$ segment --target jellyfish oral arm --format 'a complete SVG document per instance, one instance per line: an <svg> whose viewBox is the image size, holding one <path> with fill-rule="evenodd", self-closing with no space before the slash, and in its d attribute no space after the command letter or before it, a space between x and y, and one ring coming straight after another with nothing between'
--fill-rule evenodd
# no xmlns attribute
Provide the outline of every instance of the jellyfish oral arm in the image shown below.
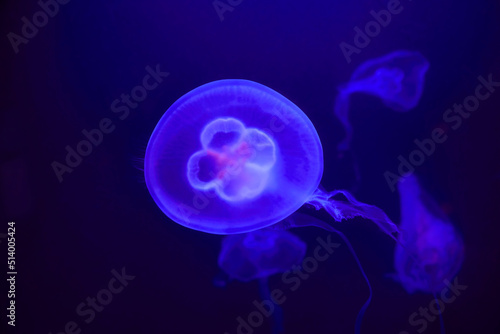
<svg viewBox="0 0 500 334"><path fill-rule="evenodd" d="M346 236L329 224L323 221L311 216L299 213L295 213L282 222L275 225L275 229L284 229L309 226L315 226L335 233L339 235L346 245L353 256L364 279L367 284L369 291L369 296L358 313L355 323L355 334L360 334L362 319L371 301L373 295L373 291L369 280L354 249Z"/></svg>
<svg viewBox="0 0 500 334"><path fill-rule="evenodd" d="M319 189L311 197L308 203L318 209L324 208L336 221L340 221L358 216L368 219L374 222L384 233L388 235L397 242L398 241L397 236L400 232L397 226L390 219L383 210L375 206L363 203L358 201L348 192L343 190L339 190L327 193ZM346 200L337 200L332 198L339 196L337 195L342 195Z"/></svg>
<svg viewBox="0 0 500 334"><path fill-rule="evenodd" d="M382 230L386 234L398 242L399 229L388 217L382 210L375 206L366 204L358 201L347 191L340 190L327 193L319 189L311 196L307 203L313 206L318 210L323 208L332 216L335 221L340 221L358 216L371 220L377 224ZM336 233L342 238L353 255L364 278L369 288L369 297L361 308L357 316L355 324L355 333L359 334L363 317L371 301L373 293L371 285L357 256L347 237L331 225L313 218L305 219L295 218L294 215L284 224L289 227L310 226L317 226ZM332 199L340 194L345 198L344 200Z"/></svg>
<svg viewBox="0 0 500 334"><path fill-rule="evenodd" d="M284 329L283 311L281 307L276 303L272 303L272 309L267 312L271 313L272 329L272 334L278 334L283 333ZM259 278L259 291L261 302L268 301L268 302L272 300L271 294L267 277Z"/></svg>

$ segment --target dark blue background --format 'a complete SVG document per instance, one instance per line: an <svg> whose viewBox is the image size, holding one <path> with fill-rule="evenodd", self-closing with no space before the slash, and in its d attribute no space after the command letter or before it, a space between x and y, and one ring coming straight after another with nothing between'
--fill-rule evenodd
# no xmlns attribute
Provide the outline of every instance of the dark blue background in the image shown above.
<svg viewBox="0 0 500 334"><path fill-rule="evenodd" d="M358 64L400 48L423 52L431 64L420 105L409 113L392 112L373 96L353 95L351 117L355 132L353 148L359 158L363 183L356 197L383 208L394 221L399 221L398 194L390 191L382 174L387 170L396 171L398 155L407 156L414 148L413 139L428 137L433 128L442 124L443 111L474 93L478 75L491 75L500 82L500 4L496 1L402 1L403 9L348 65L339 47L340 42L353 43L355 25L362 27L373 18L368 13L386 8L384 1L325 1L321 2L244 0L220 20L211 1L71 1L59 8L59 13L15 54L6 36L8 32L20 33L23 15L30 18L39 8L35 1L10 1L2 3L2 112L1 116L2 232L7 229L7 220L16 220L18 276L16 301L18 333L59 333L71 319L80 324L84 333L235 333L236 318L253 311L252 301L258 298L257 284L235 282L222 289L211 284L218 271L216 261L222 237L189 230L168 220L151 199L139 169L149 135L166 109L183 94L200 85L217 79L238 78L253 80L273 88L298 105L316 126L324 147L325 169L322 185L328 190L350 187L353 176L348 163L338 160L335 149L344 132L332 112L336 86L347 81ZM469 288L443 312L447 333L500 333L499 272L500 94L498 90L456 131L448 130L449 139L416 171L428 190L449 213L465 240L466 256L458 281ZM283 304L286 333L353 333L355 316L369 292L346 247L341 247ZM373 285L374 297L363 322L362 333L417 333L408 323L409 315L430 304L431 295L407 295L401 287L383 276L391 272L394 243L368 221L355 220L337 225L352 242ZM66 144L74 147L82 138L81 130L95 128L103 117L112 118L117 128L59 184L50 164L54 161L64 162ZM110 109L112 101L142 82L146 66L158 65L171 75L121 122ZM75 312L76 306L108 285L112 270L124 268L136 278L88 325ZM323 231L310 228L294 231L312 246ZM437 320L424 333L439 333ZM270 286L286 288L277 276ZM270 333L267 323L254 333ZM2 263L7 249L4 241L1 245Z"/></svg>

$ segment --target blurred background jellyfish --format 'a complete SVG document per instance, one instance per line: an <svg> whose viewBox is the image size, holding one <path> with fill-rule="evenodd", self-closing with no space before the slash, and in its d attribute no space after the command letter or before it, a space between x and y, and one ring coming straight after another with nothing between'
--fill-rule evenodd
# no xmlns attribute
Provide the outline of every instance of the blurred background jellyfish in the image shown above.
<svg viewBox="0 0 500 334"><path fill-rule="evenodd" d="M401 207L401 226L400 242L396 246L394 258L396 273L394 277L404 288L410 294L419 291L433 295L439 310L441 308L437 294L443 290L457 274L462 264L464 256L464 245L461 237L452 224L433 199L423 190L415 174L400 179L398 185ZM441 333L445 333L443 318L441 311L439 315L441 328Z"/></svg>
<svg viewBox="0 0 500 334"><path fill-rule="evenodd" d="M398 280L409 294L420 290L427 293L438 293L446 287L446 281L452 280L459 270L462 264L464 256L464 245L461 237L452 224L435 202L421 187L415 174L401 179L398 185L401 205L401 222L400 227L402 231L400 238L401 244L396 245L394 261Z"/></svg>
<svg viewBox="0 0 500 334"><path fill-rule="evenodd" d="M223 270L229 280L235 279L244 282L255 280L259 280L259 288L262 307L266 307L266 311L272 318L272 334L283 333L283 315L280 306L271 299L271 296L267 278L275 274L286 272L294 266L299 266L302 262L304 258L306 250L306 245L300 238L288 231L282 230L261 229L250 233L237 234L229 235L224 238L218 260L219 267Z"/></svg>
<svg viewBox="0 0 500 334"><path fill-rule="evenodd" d="M235 79L215 81L201 86L180 97L163 115L152 134L146 150L145 163L145 176L147 187L159 208L172 220L189 228L213 234L232 234L249 232L276 224L290 215L307 202L317 209L325 208L337 222L357 215L372 220L387 234L396 240L397 227L379 208L359 202L346 191L326 192L318 188L323 172L323 155L321 143L315 128L306 115L293 103L272 89L252 81Z"/></svg>
<svg viewBox="0 0 500 334"><path fill-rule="evenodd" d="M345 132L345 137L338 145L338 151L343 152L349 150L353 132L349 119L349 103L350 95L354 93L365 93L380 98L385 105L394 111L403 112L410 110L418 104L422 93L425 75L429 67L428 61L421 53L412 51L402 50L398 50L378 58L368 60L360 65L353 73L348 83L341 85L338 89L338 94L336 98L334 109L335 114L343 125Z"/></svg>

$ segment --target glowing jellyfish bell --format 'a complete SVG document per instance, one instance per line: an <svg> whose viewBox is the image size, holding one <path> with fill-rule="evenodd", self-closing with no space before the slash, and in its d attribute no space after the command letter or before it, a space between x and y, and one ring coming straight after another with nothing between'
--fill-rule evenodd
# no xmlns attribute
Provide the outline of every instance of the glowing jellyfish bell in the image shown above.
<svg viewBox="0 0 500 334"><path fill-rule="evenodd" d="M349 149L353 131L348 118L349 110L349 99L351 94L356 93L364 93L380 98L385 105L393 110L400 112L404 112L413 109L418 103L422 94L425 75L429 67L428 61L421 53L412 51L402 50L398 50L378 58L371 59L363 63L354 71L349 82L339 87L334 109L336 115L344 126L346 134L344 139L338 146L339 150L344 151Z"/></svg>
<svg viewBox="0 0 500 334"><path fill-rule="evenodd" d="M304 113L288 99L266 86L247 80L220 80L203 85L189 92L177 100L161 118L150 139L145 155L145 177L147 186L155 202L166 215L174 221L189 228L213 234L231 234L249 232L278 223L306 203L314 205L317 209L324 208L338 221L355 216L362 216L372 220L394 239L398 228L380 209L357 201L348 193L343 191L325 192L318 188L323 171L323 156L321 142L313 125Z"/></svg>
<svg viewBox="0 0 500 334"><path fill-rule="evenodd" d="M317 188L323 169L323 161L321 144L313 125L301 110L281 95L263 85L245 80L220 80L203 85L185 94L170 107L160 120L151 137L146 151L145 166L146 183L156 203L168 217L180 224L196 230L217 234L230 234L247 232L274 224L297 210Z"/></svg>
<svg viewBox="0 0 500 334"><path fill-rule="evenodd" d="M446 281L451 281L457 273L462 264L464 255L464 247L462 239L452 224L429 195L423 190L415 175L400 179L398 187L400 193L401 211L401 229L403 233L399 236L404 247L400 243L396 246L394 262L397 273L397 279L408 292L412 293L418 290L429 293L438 293L446 287Z"/></svg>
<svg viewBox="0 0 500 334"><path fill-rule="evenodd" d="M281 308L273 302L268 283L268 277L276 274L285 272L289 270L293 267L301 264L304 258L306 250L306 244L299 238L290 232L281 230L262 229L247 233L229 235L224 238L218 260L219 267L224 271L229 279L234 279L245 282L253 280L259 280L261 302L267 310L268 314L272 316L273 324L273 333L277 334L283 332L283 316Z"/></svg>

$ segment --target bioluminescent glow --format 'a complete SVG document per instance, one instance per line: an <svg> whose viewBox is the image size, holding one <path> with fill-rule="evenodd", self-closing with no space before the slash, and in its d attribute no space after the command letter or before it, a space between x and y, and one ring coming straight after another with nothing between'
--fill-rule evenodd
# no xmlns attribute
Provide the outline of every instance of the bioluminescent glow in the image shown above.
<svg viewBox="0 0 500 334"><path fill-rule="evenodd" d="M341 232L333 227L332 225L314 217L300 213L295 213L284 221L272 226L276 229L284 229L301 227L314 226L333 232L339 235L346 245L353 256L357 264L359 269L367 284L369 292L369 296L358 313L355 323L355 334L359 334L361 330L361 324L365 313L371 301L373 295L373 291L369 280L354 249L346 236ZM385 216L385 215L381 210L374 207L370 207L378 212L371 215L375 217L378 214ZM369 210L369 207L364 209Z"/></svg>
<svg viewBox="0 0 500 334"><path fill-rule="evenodd" d="M305 243L299 238L288 231L263 229L247 233L230 235L225 237L218 260L219 266L230 278L245 282L256 279L268 277L275 274L284 272L288 270L294 265L300 265L304 257L307 248Z"/></svg>
<svg viewBox="0 0 500 334"><path fill-rule="evenodd" d="M190 157L187 167L187 175L190 185L194 188L200 190L207 190L214 189L218 196L227 202L236 202L241 200L254 198L260 195L265 188L270 175L270 171L276 162L274 141L262 131L255 129L247 129L243 123L233 118L218 118L210 123L203 129L200 138L203 148ZM234 175L238 174L238 178L226 177L227 173Z"/></svg>
<svg viewBox="0 0 500 334"><path fill-rule="evenodd" d="M338 95L335 102L334 112L344 127L345 131L345 136L342 142L339 143L338 148L341 151L349 150L353 132L349 119L349 103L350 95L354 93L364 93L380 98L385 105L393 110L400 112L404 112L416 107L422 94L425 75L429 67L429 63L421 53L417 52L402 50L398 50L378 58L371 59L361 64L353 73L348 83L341 85L338 89Z"/></svg>
<svg viewBox="0 0 500 334"><path fill-rule="evenodd" d="M430 293L438 293L446 287L445 280L452 280L459 270L462 264L464 255L464 245L462 239L450 221L439 208L433 199L423 190L415 175L400 179L398 187L400 193L401 211L401 226L402 233L400 237L401 243L396 246L394 262L397 273L397 279L408 292L412 293L419 290Z"/></svg>
<svg viewBox="0 0 500 334"><path fill-rule="evenodd" d="M256 231L275 224L279 230L289 225L278 224L305 204L313 205L317 210L324 208L336 222L358 216L371 220L379 226L381 230L395 240L398 228L380 208L357 201L349 192L340 190L328 192L318 188L323 172L323 155L321 142L315 128L305 114L288 99L266 86L248 80L220 80L200 86L184 95L171 106L160 120L151 137L146 151L145 164L145 175L147 187L156 203L167 216L177 223L192 229L214 234L235 234ZM262 231L246 237L236 236L225 241L219 262L232 276L242 280L249 280L281 270L280 263L287 267L290 259L279 253L279 247L268 237L257 240L255 236L265 236L267 232ZM345 237L329 224L321 222L313 225L339 233L344 239L353 253L370 289L369 297L361 309L356 320L355 332L359 333L363 315L372 297L371 286L352 248ZM240 242L255 243L259 246L252 251L244 253ZM227 254L240 251L245 263L232 260ZM267 248L269 253L278 257L272 261L257 250ZM268 266L264 266L264 260L269 261ZM308 221L301 226L312 225Z"/></svg>
<svg viewBox="0 0 500 334"><path fill-rule="evenodd" d="M229 280L234 279L245 282L258 279L261 301L268 304L268 312L272 315L273 329L273 334L283 333L283 316L281 307L273 303L268 283L268 277L291 270L292 266L299 266L303 261L306 251L307 246L302 240L289 231L281 230L261 229L249 233L228 235L224 238L218 260L219 267L225 272Z"/></svg>
<svg viewBox="0 0 500 334"><path fill-rule="evenodd" d="M171 106L160 120L151 137L146 151L145 164L145 177L148 188L155 202L166 215L174 221L189 228L213 234L231 234L249 232L275 224L290 215L306 203L326 209L336 221L359 216L372 220L387 234L395 239L394 233L398 231L397 227L379 208L356 201L352 195L345 191L324 192L318 188L323 171L323 155L321 143L315 128L305 114L294 104L283 96L266 86L247 80L220 80L200 86L184 95ZM341 194L342 199L333 199Z"/></svg>
<svg viewBox="0 0 500 334"><path fill-rule="evenodd" d="M148 188L156 203L169 218L186 227L214 234L228 234L248 232L271 225L285 218L304 204L317 188L323 171L322 147L316 130L305 114L289 100L266 86L248 80L220 80L203 85L187 93L174 103L161 118L150 139L145 156L145 175Z"/></svg>

